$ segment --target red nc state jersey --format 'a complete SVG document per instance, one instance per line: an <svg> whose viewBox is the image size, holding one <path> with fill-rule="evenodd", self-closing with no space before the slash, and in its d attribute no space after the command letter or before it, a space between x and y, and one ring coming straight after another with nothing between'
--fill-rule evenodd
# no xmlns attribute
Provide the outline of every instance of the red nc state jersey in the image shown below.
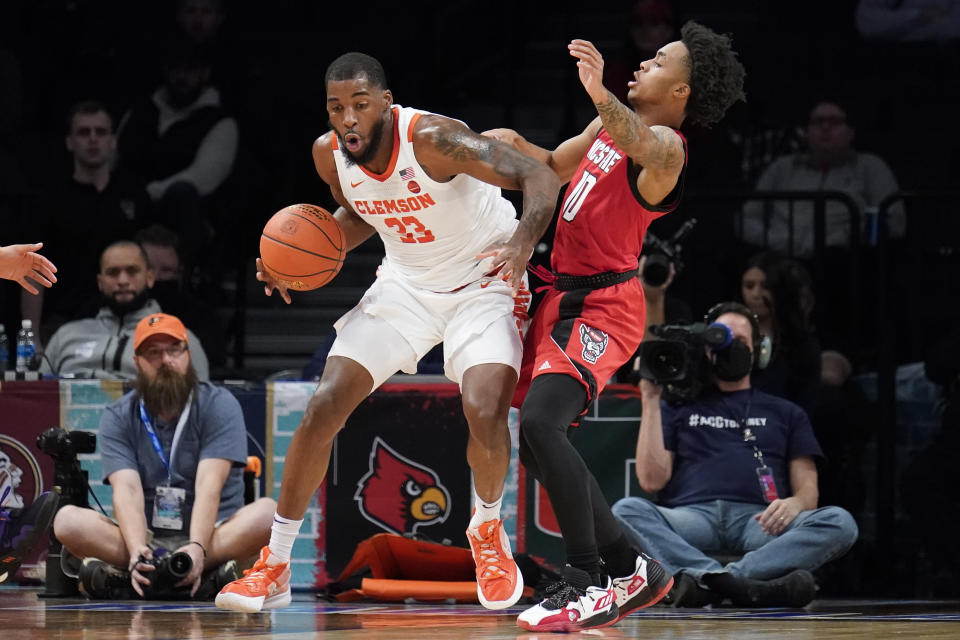
<svg viewBox="0 0 960 640"><path fill-rule="evenodd" d="M684 167L672 192L658 205L647 204L637 190L636 181L642 167L632 162L615 144L605 129L601 129L580 163L567 188L556 229L551 261L554 272L572 275L590 275L603 272L624 272L637 268L644 236L651 221L675 209L681 196L686 169L686 139L680 134L685 154Z"/></svg>

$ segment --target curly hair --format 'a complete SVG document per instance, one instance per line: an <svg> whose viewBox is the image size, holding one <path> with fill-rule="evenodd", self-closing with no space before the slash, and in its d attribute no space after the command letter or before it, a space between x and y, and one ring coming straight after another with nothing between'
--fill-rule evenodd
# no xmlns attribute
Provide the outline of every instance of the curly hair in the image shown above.
<svg viewBox="0 0 960 640"><path fill-rule="evenodd" d="M743 86L745 71L731 45L730 36L718 34L694 21L687 21L681 29L681 39L690 54L684 60L690 72L690 83L691 90L686 107L686 113L692 122L708 127L720 120L728 108L738 100L746 100Z"/></svg>
<svg viewBox="0 0 960 640"><path fill-rule="evenodd" d="M380 89L387 89L386 75L380 62L371 56L357 52L351 52L342 55L332 62L328 67L325 74L325 82L348 80L361 76L365 76L371 85Z"/></svg>

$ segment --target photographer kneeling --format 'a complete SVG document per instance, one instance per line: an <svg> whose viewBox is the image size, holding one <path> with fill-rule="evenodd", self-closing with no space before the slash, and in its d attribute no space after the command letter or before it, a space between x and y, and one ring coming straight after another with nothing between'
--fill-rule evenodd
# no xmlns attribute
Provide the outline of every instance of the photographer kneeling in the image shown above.
<svg viewBox="0 0 960 640"><path fill-rule="evenodd" d="M816 586L810 571L846 553L856 540L858 528L850 513L838 507L818 507L817 473L813 457L822 455L806 413L792 402L750 388L751 369L761 363L768 348L760 339L757 320L748 308L737 303L721 303L708 311L703 342L679 346L689 349L690 378L705 378L702 393L680 395L688 404L678 406L661 399L664 388L648 379L640 380L643 408L636 453L636 470L640 485L646 492L659 492L659 505L638 497L621 498L612 508L635 543L675 574L682 573L673 594L675 606L701 606L728 598L737 606L806 606L815 596ZM743 554L740 559L724 564L707 554ZM665 354L663 343L651 342L655 353ZM716 340L718 330L726 333L727 340ZM670 327L654 334L671 336ZM656 379L647 365L644 377Z"/></svg>
<svg viewBox="0 0 960 640"><path fill-rule="evenodd" d="M247 458L246 431L240 405L228 390L197 379L190 356L187 331L177 317L156 312L140 320L134 334L135 388L104 410L99 429L104 480L113 486L113 521L90 509L64 506L54 519L54 534L64 546L64 573L78 575L89 597L122 599L134 596L168 599L213 599L222 584L238 577L236 564L254 556L268 541L276 503L267 497L245 506L242 473ZM71 566L70 556L84 559L82 566Z"/></svg>

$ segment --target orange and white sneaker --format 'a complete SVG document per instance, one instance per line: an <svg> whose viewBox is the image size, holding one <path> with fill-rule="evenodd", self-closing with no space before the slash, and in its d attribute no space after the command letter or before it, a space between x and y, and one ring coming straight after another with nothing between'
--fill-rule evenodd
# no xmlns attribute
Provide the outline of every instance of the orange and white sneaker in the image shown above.
<svg viewBox="0 0 960 640"><path fill-rule="evenodd" d="M267 561L271 553L269 546L264 546L257 561L251 569L244 571L244 576L224 586L216 597L215 603L218 608L242 612L258 612L264 609L271 609L284 607L290 604L291 600L289 563L268 565Z"/></svg>
<svg viewBox="0 0 960 640"><path fill-rule="evenodd" d="M503 528L501 519L484 522L476 529L467 529L467 535L476 567L477 591L480 602L486 608L495 610L510 607L518 601L522 594L524 584L522 576L511 552L509 540Z"/></svg>

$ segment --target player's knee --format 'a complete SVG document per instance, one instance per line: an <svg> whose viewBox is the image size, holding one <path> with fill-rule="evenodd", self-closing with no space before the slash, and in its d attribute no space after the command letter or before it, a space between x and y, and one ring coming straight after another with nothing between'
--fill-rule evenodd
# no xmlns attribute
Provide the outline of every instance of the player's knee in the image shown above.
<svg viewBox="0 0 960 640"><path fill-rule="evenodd" d="M53 526L53 531L56 538L63 544L69 547L71 543L75 542L78 536L82 534L84 528L81 523L83 515L82 511L79 507L72 505L67 505L60 508L54 519Z"/></svg>
<svg viewBox="0 0 960 640"><path fill-rule="evenodd" d="M532 450L540 450L543 446L548 444L558 437L566 437L566 427L558 427L555 421L536 411L528 411L521 415L520 428L521 435Z"/></svg>
<svg viewBox="0 0 960 640"><path fill-rule="evenodd" d="M471 398L463 397L463 407L465 416L472 432L475 433L479 431L486 433L497 432L495 433L505 432L507 428L507 416L509 408L500 406L488 399Z"/></svg>
<svg viewBox="0 0 960 640"><path fill-rule="evenodd" d="M332 397L326 394L314 394L309 401L302 422L298 428L304 430L308 435L325 440L331 440L343 428L347 415L341 415L342 412Z"/></svg>

